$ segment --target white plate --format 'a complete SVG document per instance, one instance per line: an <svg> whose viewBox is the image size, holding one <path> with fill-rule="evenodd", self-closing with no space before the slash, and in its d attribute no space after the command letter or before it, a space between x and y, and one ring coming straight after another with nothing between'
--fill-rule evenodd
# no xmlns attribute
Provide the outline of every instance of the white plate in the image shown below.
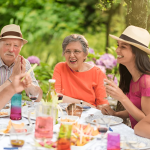
<svg viewBox="0 0 150 150"><path fill-rule="evenodd" d="M24 128L24 129L28 129L27 130L26 134L29 134L33 132L34 128L33 126L29 126L25 125ZM2 130L3 130L7 129L7 125L5 124L0 124L0 134L4 134ZM5 135L10 135L10 133L6 133ZM21 134L23 133L19 133L17 134Z"/></svg>
<svg viewBox="0 0 150 150"><path fill-rule="evenodd" d="M86 122L93 124L96 124L96 121L101 124L104 124L109 122L109 119L111 119L109 124L111 125L115 125L119 124L123 122L123 119L118 117L105 115L93 115L89 116L85 118ZM104 119L104 123L103 121Z"/></svg>
<svg viewBox="0 0 150 150"><path fill-rule="evenodd" d="M29 134L33 132L34 127L33 126L29 126L25 125L24 128L24 129L28 129L27 130L26 134ZM8 127L6 126L8 125L2 124L0 126L0 134L4 134L2 130L4 130ZM10 135L10 133L6 133L5 135ZM19 133L17 134L21 134L23 133Z"/></svg>
<svg viewBox="0 0 150 150"><path fill-rule="evenodd" d="M59 103L59 106L63 109L61 110L65 111L67 106L72 103ZM78 106L82 107L84 111L87 110L88 110L92 107L84 105L80 104L75 104Z"/></svg>
<svg viewBox="0 0 150 150"><path fill-rule="evenodd" d="M0 115L0 117L6 117L10 116L10 109L3 109L1 110L0 111L1 112L7 112L9 114L7 115Z"/></svg>
<svg viewBox="0 0 150 150"><path fill-rule="evenodd" d="M136 148L137 150L137 147L139 149L149 149L150 147L150 140L148 139L136 136L137 137L133 136L128 136L130 137L127 137L123 139L121 137L120 147L124 149L129 149L130 148L131 149ZM130 147L128 146L132 145L132 147ZM128 143L131 145L126 144ZM139 145L139 148L138 147L138 146ZM137 143L138 143L140 144L138 144Z"/></svg>

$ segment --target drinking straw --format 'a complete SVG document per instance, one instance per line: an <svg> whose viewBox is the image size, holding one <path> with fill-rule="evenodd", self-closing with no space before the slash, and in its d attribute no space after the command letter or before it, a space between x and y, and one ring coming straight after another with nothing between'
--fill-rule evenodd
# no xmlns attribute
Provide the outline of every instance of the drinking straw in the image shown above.
<svg viewBox="0 0 150 150"><path fill-rule="evenodd" d="M18 141L18 135L14 127L12 121L11 123L12 127L16 135L17 140L15 141ZM10 134L11 134L11 133L10 132Z"/></svg>
<svg viewBox="0 0 150 150"><path fill-rule="evenodd" d="M37 64L34 64L33 67L30 68L27 73L28 74L34 69L36 68ZM25 76L21 79L21 83L25 78L26 76Z"/></svg>
<svg viewBox="0 0 150 150"><path fill-rule="evenodd" d="M57 104L57 109L60 110L61 114L61 115L65 115L64 114L61 107L58 105Z"/></svg>
<svg viewBox="0 0 150 150"><path fill-rule="evenodd" d="M72 117L73 115L73 104L72 106Z"/></svg>
<svg viewBox="0 0 150 150"><path fill-rule="evenodd" d="M76 138L78 137L72 132L72 135Z"/></svg>
<svg viewBox="0 0 150 150"><path fill-rule="evenodd" d="M83 135L83 128L81 124L81 128L80 132L81 130L80 135L80 145L82 143Z"/></svg>
<svg viewBox="0 0 150 150"><path fill-rule="evenodd" d="M75 126L75 128L80 134L81 132L79 128Z"/></svg>

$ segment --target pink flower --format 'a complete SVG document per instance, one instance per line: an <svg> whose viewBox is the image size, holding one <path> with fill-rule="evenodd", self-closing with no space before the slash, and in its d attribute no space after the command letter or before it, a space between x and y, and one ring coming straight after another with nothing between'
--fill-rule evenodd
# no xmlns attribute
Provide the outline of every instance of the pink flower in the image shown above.
<svg viewBox="0 0 150 150"><path fill-rule="evenodd" d="M93 49L91 48L89 48L89 53L94 54L95 53Z"/></svg>
<svg viewBox="0 0 150 150"><path fill-rule="evenodd" d="M31 63L29 64L33 64L38 63L36 64L40 65L40 59L37 57L35 56L31 56L26 59Z"/></svg>
<svg viewBox="0 0 150 150"><path fill-rule="evenodd" d="M107 54L107 53L103 55L97 60L96 59L96 64L99 65L105 66L107 70L108 69L112 69L111 70L117 65L117 61L113 55L111 54Z"/></svg>
<svg viewBox="0 0 150 150"><path fill-rule="evenodd" d="M106 68L105 67L100 65L96 65L97 67L101 69L102 72L106 74Z"/></svg>
<svg viewBox="0 0 150 150"><path fill-rule="evenodd" d="M116 77L114 78L114 82L117 86L118 85L118 81ZM110 78L113 79L113 75L112 74L109 74L106 76Z"/></svg>

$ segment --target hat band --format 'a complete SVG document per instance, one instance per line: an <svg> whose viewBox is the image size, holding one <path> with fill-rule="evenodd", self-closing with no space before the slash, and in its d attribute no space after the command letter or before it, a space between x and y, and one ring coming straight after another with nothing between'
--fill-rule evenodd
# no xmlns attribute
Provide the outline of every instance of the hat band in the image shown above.
<svg viewBox="0 0 150 150"><path fill-rule="evenodd" d="M124 40L138 44L143 46L147 48L149 47L145 45L138 41L127 36L123 34L120 35L122 36L118 37Z"/></svg>
<svg viewBox="0 0 150 150"><path fill-rule="evenodd" d="M19 32L9 31L4 33L0 36L2 37L9 36L15 36L23 38L22 37L22 36Z"/></svg>

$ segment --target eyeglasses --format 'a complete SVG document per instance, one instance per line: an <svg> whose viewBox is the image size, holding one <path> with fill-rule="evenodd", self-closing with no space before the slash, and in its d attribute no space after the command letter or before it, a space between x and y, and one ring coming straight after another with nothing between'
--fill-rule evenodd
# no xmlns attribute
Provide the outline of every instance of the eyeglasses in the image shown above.
<svg viewBox="0 0 150 150"><path fill-rule="evenodd" d="M77 50L73 51L66 50L64 53L67 55L71 55L72 52L74 55L77 55L81 53L82 51Z"/></svg>

